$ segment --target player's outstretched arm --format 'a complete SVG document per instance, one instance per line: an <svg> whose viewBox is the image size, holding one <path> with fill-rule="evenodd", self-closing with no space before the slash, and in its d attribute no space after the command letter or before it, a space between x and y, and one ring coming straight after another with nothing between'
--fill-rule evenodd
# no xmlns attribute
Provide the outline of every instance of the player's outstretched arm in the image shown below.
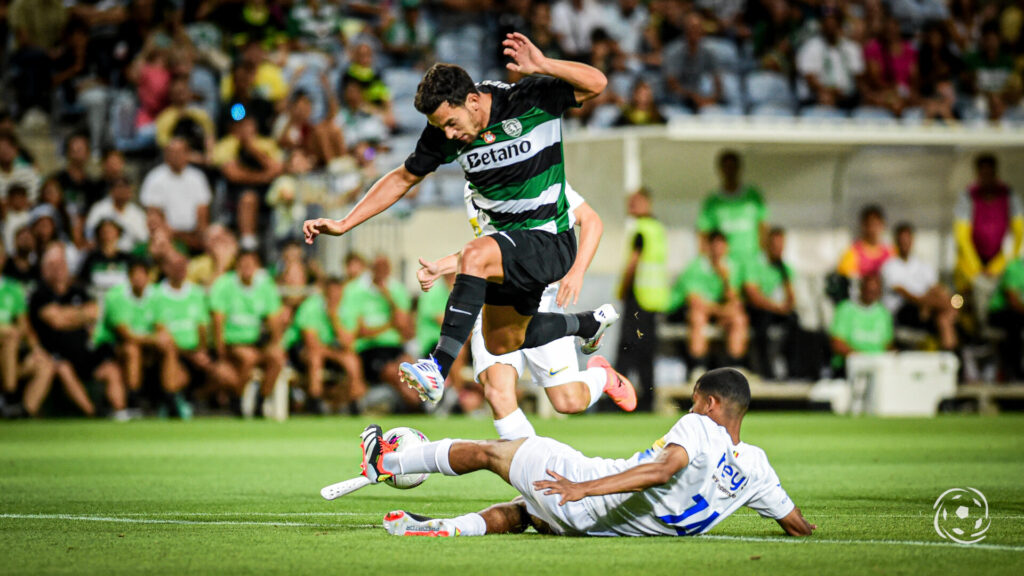
<svg viewBox="0 0 1024 576"><path fill-rule="evenodd" d="M667 483L678 472L688 465L688 455L685 449L675 444L669 444L653 462L639 465L617 474L584 482L573 482L549 470L548 474L555 480L534 481L535 490L545 490L544 495L559 494L563 497L559 505L580 500L586 497L620 493L635 492Z"/></svg>
<svg viewBox="0 0 1024 576"><path fill-rule="evenodd" d="M789 536L810 536L817 527L817 525L809 523L803 516L799 508L795 507L790 513L777 521Z"/></svg>
<svg viewBox="0 0 1024 576"><path fill-rule="evenodd" d="M378 180L348 214L340 220L335 220L324 218L305 221L303 228L306 244L312 244L317 235L324 234L338 236L346 233L360 224L382 212L391 206L407 193L410 189L421 181L423 177L414 175L401 165L388 173Z"/></svg>
<svg viewBox="0 0 1024 576"><path fill-rule="evenodd" d="M560 306L564 307L569 303L576 304L581 290L585 273L592 261L600 242L603 232L603 222L600 217L589 204L583 203L573 212L580 227L580 236L578 250L575 261L567 274L560 282L556 302Z"/></svg>
<svg viewBox="0 0 1024 576"><path fill-rule="evenodd" d="M580 104L602 93L608 82L607 78L600 70L582 63L547 58L526 36L520 33L509 33L503 43L504 48L503 53L514 60L505 66L510 70L516 71L525 75L542 74L558 78L567 82L574 87L576 101Z"/></svg>

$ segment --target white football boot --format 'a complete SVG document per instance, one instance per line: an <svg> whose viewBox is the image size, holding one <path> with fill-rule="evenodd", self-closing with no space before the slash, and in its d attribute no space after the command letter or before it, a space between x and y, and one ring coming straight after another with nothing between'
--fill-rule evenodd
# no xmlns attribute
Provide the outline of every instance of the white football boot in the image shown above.
<svg viewBox="0 0 1024 576"><path fill-rule="evenodd" d="M611 304L604 304L593 312L595 320L599 321L599 327L595 334L590 338L584 339L581 345L581 351L585 354L589 355L595 352L600 348L602 338L606 330L619 319L619 315L615 309Z"/></svg>

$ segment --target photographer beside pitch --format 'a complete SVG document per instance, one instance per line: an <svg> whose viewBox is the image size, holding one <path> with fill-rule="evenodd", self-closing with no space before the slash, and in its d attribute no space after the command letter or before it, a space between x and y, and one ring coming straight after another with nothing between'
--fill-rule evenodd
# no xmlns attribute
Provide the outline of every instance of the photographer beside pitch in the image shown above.
<svg viewBox="0 0 1024 576"><path fill-rule="evenodd" d="M514 85L497 82L474 83L465 70L453 65L436 64L427 71L417 90L415 107L429 119L414 151L404 163L381 178L343 220L318 219L304 222L303 232L309 244L320 234L341 235L388 208L440 165L458 160L472 188L474 203L487 214L498 233L470 241L461 252L457 276L447 306L437 346L429 358L401 365L402 378L425 398L436 404L444 393L444 381L482 310L484 340L488 351L496 356L524 348L534 348L566 336L582 336L584 352L595 352L605 329L619 317L610 305L582 314L538 313L541 297L548 284L563 279L575 260L577 249L572 216L566 196L565 172L561 141L561 114L602 93L608 80L599 70L584 64L547 58L525 35L514 33L503 40L504 54L513 60L506 67L528 76Z"/></svg>
<svg viewBox="0 0 1024 576"><path fill-rule="evenodd" d="M648 449L626 459L589 458L573 448L549 438L538 437L509 441L466 441L446 439L396 451L396 445L385 441L379 426L369 425L362 434L363 476L375 483L397 474L442 473L451 477L481 470L492 471L519 491L521 498L451 519L432 519L402 511L391 511L383 520L389 534L448 537L521 532L532 525L541 533L580 536L640 536L705 534L743 505L777 521L789 536L808 536L815 530L787 495L762 449L740 441L740 428L751 398L747 378L732 368L709 370L695 384L691 412L681 417L668 433Z"/></svg>

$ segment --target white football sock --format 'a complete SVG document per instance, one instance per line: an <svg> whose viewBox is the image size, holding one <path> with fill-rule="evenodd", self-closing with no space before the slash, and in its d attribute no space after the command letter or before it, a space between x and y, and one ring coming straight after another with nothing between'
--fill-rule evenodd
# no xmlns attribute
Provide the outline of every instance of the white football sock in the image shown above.
<svg viewBox="0 0 1024 576"><path fill-rule="evenodd" d="M450 476L458 476L451 467L449 461L449 453L453 440L448 438L437 442L432 442L398 452L385 453L382 458L384 469L395 474L440 473Z"/></svg>
<svg viewBox="0 0 1024 576"><path fill-rule="evenodd" d="M535 430L521 409L517 408L516 410L503 418L494 420L494 425L500 439L509 440L536 436Z"/></svg>
<svg viewBox="0 0 1024 576"><path fill-rule="evenodd" d="M486 523L483 517L477 513L471 513L448 520L459 530L461 536L481 536L486 534Z"/></svg>
<svg viewBox="0 0 1024 576"><path fill-rule="evenodd" d="M588 408L592 407L600 399L604 392L604 388L607 381L607 372L602 368L595 367L580 372L581 381L586 384L590 392L590 398Z"/></svg>

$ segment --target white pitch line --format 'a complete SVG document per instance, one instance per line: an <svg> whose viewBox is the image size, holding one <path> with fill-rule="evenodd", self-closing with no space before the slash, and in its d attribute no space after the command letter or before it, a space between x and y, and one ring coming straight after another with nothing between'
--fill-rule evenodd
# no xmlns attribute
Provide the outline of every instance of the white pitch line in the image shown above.
<svg viewBox="0 0 1024 576"><path fill-rule="evenodd" d="M719 535L712 535L697 536L702 539L726 541L735 541L761 543L776 543L801 545L822 544L851 545L878 545L901 546L936 547L963 550L974 550L972 549L1024 552L1024 546L979 543L970 545L965 545L953 543L918 541L888 540L869 540L827 539L817 538L813 536L804 538L782 537L758 537Z"/></svg>
<svg viewBox="0 0 1024 576"><path fill-rule="evenodd" d="M283 512L279 513L271 512L141 512L137 513L117 513L113 516L123 517L176 516L209 517L226 517L249 516L272 517L329 517L360 516L379 516L380 514L373 512Z"/></svg>
<svg viewBox="0 0 1024 576"><path fill-rule="evenodd" d="M226 526L261 526L294 527L337 528L374 528L381 526L377 524L370 524L350 525L295 522L249 521L236 521L216 520L206 521L159 518L119 517L58 514L0 514L0 519L43 520L62 520L138 524L144 524Z"/></svg>

